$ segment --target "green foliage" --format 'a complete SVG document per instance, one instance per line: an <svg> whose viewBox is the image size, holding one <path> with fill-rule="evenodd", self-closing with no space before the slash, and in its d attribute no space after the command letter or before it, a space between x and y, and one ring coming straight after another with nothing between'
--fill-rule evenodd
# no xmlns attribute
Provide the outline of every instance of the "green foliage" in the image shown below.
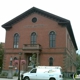
<svg viewBox="0 0 80 80"><path fill-rule="evenodd" d="M77 64L77 69L80 69L80 54L77 54L76 58Z"/></svg>
<svg viewBox="0 0 80 80"><path fill-rule="evenodd" d="M0 43L0 67L1 67L0 71L1 71L3 63L3 61L4 51L2 43Z"/></svg>
<svg viewBox="0 0 80 80"><path fill-rule="evenodd" d="M4 50L1 42L0 45L0 59L4 58L3 57Z"/></svg>
<svg viewBox="0 0 80 80"><path fill-rule="evenodd" d="M2 72L0 76L7 76L9 74L6 72Z"/></svg>
<svg viewBox="0 0 80 80"><path fill-rule="evenodd" d="M28 64L31 66L36 66L36 54L34 52L31 57L31 62Z"/></svg>
<svg viewBox="0 0 80 80"><path fill-rule="evenodd" d="M18 76L18 72L17 74L15 71L14 76Z"/></svg>
<svg viewBox="0 0 80 80"><path fill-rule="evenodd" d="M35 52L32 56L32 61L35 65L36 63L36 56Z"/></svg>

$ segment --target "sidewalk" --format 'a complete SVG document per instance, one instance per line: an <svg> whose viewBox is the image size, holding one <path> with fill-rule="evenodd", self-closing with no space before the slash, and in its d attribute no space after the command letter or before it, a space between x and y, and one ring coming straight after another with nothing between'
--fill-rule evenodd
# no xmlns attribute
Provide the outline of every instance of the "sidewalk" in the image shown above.
<svg viewBox="0 0 80 80"><path fill-rule="evenodd" d="M4 78L0 78L0 80L18 80L18 77L13 77L13 79ZM72 79L63 79L66 80L74 80Z"/></svg>
<svg viewBox="0 0 80 80"><path fill-rule="evenodd" d="M13 77L13 79L4 78L0 78L0 80L18 80L18 77ZM66 80L74 80L72 79L63 79Z"/></svg>
<svg viewBox="0 0 80 80"><path fill-rule="evenodd" d="M68 79L64 78L63 80L72 80L74 79L70 79L66 78Z"/></svg>
<svg viewBox="0 0 80 80"><path fill-rule="evenodd" d="M18 77L13 77L13 79L4 78L0 78L0 80L18 80Z"/></svg>

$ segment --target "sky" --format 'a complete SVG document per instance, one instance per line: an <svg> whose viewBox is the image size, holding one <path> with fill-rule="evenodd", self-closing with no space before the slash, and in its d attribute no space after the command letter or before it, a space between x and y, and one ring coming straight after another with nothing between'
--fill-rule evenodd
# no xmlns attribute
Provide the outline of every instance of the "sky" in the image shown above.
<svg viewBox="0 0 80 80"><path fill-rule="evenodd" d="M74 35L76 42L76 43L78 47L77 53L80 53L80 40L79 36L80 32L80 27L79 29L80 25L80 0L0 0L0 42L5 42L6 33L5 29L1 27L1 25L7 22L17 16L31 8L34 7L41 9L48 12L64 18L70 20L72 27Z"/></svg>

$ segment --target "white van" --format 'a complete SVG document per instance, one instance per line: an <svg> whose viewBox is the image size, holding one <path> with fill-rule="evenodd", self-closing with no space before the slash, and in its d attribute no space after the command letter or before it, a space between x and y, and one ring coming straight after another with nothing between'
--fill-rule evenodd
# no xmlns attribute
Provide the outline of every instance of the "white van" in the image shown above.
<svg viewBox="0 0 80 80"><path fill-rule="evenodd" d="M63 69L59 66L38 66L38 67L31 69L29 72L22 74L22 80L63 80L63 77L61 69Z"/></svg>

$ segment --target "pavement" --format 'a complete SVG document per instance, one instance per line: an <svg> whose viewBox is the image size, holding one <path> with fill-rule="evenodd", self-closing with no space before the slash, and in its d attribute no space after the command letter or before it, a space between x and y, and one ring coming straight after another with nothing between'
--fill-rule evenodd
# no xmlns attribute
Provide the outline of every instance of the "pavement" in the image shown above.
<svg viewBox="0 0 80 80"><path fill-rule="evenodd" d="M0 80L18 80L18 77L13 77L13 79L4 78L0 78ZM72 79L64 79L67 80L74 80Z"/></svg>
<svg viewBox="0 0 80 80"><path fill-rule="evenodd" d="M0 80L18 80L18 77L13 77L13 79L4 78L0 78ZM72 79L63 79L66 80L74 80ZM80 80L80 79L79 78L79 80Z"/></svg>
<svg viewBox="0 0 80 80"><path fill-rule="evenodd" d="M62 79L65 80L80 80L80 78L78 79Z"/></svg>
<svg viewBox="0 0 80 80"><path fill-rule="evenodd" d="M18 77L13 77L13 79L4 78L0 78L0 80L18 80Z"/></svg>
<svg viewBox="0 0 80 80"><path fill-rule="evenodd" d="M73 79L68 79L64 78L63 80L75 80Z"/></svg>
<svg viewBox="0 0 80 80"><path fill-rule="evenodd" d="M0 80L18 80L18 77L13 77L13 79L4 78L0 78ZM74 80L72 79L64 79L67 80Z"/></svg>

